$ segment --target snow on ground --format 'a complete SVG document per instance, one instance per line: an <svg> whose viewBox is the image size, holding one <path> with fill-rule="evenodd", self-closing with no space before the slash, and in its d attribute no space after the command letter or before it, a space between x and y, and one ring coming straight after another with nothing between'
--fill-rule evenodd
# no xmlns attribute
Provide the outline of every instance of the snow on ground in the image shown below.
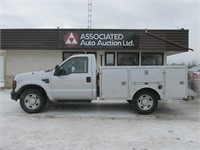
<svg viewBox="0 0 200 150"><path fill-rule="evenodd" d="M158 109L153 114L147 115L139 115L134 112L126 101L95 101L90 104L66 104L62 105L58 104L54 105L48 105L42 113L36 114L27 114L20 108L19 103L11 100L8 90L0 91L0 127L1 131L0 136L0 149L5 150L161 150L186 150L190 149L195 150L200 150L200 99L192 100L187 102L178 100L174 101L171 100L159 102Z"/></svg>

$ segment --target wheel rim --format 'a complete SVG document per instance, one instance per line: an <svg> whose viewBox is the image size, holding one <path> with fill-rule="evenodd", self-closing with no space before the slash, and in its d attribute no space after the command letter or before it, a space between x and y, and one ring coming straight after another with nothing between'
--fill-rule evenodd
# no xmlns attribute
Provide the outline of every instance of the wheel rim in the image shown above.
<svg viewBox="0 0 200 150"><path fill-rule="evenodd" d="M30 94L26 96L24 100L25 106L30 109L33 109L31 110L38 108L40 104L40 100L38 96L35 94Z"/></svg>
<svg viewBox="0 0 200 150"><path fill-rule="evenodd" d="M142 97L141 95L137 101L137 103L140 109L145 110L150 110L152 108L153 104L153 98L151 96L147 95L142 95Z"/></svg>

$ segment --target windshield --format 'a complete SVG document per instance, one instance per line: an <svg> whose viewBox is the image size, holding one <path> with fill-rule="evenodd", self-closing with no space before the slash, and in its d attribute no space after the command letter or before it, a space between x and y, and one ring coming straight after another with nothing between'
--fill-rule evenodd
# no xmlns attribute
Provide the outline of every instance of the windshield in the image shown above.
<svg viewBox="0 0 200 150"><path fill-rule="evenodd" d="M190 69L189 70L189 71L194 72L199 72L200 70L200 66L196 66Z"/></svg>

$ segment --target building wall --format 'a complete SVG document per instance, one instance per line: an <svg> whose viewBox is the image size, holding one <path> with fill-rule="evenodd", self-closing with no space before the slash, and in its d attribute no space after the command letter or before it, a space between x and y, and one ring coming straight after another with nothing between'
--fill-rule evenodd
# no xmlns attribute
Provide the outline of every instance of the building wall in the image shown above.
<svg viewBox="0 0 200 150"><path fill-rule="evenodd" d="M62 62L62 51L58 50L47 51L31 50L27 51L19 50L7 50L5 56L6 75L5 78L5 87L7 88L11 87L12 82L11 84L12 79L16 74L26 72L36 71L40 71L55 67L55 65L60 64L58 63Z"/></svg>
<svg viewBox="0 0 200 150"><path fill-rule="evenodd" d="M0 49L21 50L28 50L32 49L37 50L53 50L57 49L64 50L100 50L98 49L105 50L116 50L121 49L125 50L130 49L138 49L146 51L150 49L154 51L158 51L187 52L188 50L188 44L189 30L182 29L180 30L171 30L167 29L163 30L149 30L131 29L129 30L123 29L68 29L0 29L1 33L1 42ZM86 34L117 34L115 35L123 34L124 38L123 40L131 40L135 43L133 47L121 46L111 47L113 46L91 46L91 44L81 45L83 39L85 43L86 42L96 42L91 38L80 38L82 35L86 36ZM72 46L67 46L64 42L65 37L68 33L72 33L76 33L79 38L77 40L79 41L76 46L70 47ZM120 41L113 38L108 41ZM100 39L104 41L106 39Z"/></svg>
<svg viewBox="0 0 200 150"><path fill-rule="evenodd" d="M2 51L0 51L0 82L3 82L4 80L4 52Z"/></svg>
<svg viewBox="0 0 200 150"><path fill-rule="evenodd" d="M5 53L5 66L6 70L5 81L5 87L9 89L12 85L12 80L16 74L22 73L25 72L40 71L52 68L56 65L63 61L63 52L67 52L65 51L57 50L41 51L43 50L7 50ZM93 51L91 52L96 52L97 63L97 67L101 66L101 65L105 66L105 53L108 52L114 52L115 54L115 65L117 65L117 53L120 52L120 53L125 52L133 52L131 51L124 51L120 50L116 51L105 51L99 50L101 51ZM163 53L163 64L166 65L166 53ZM139 65L141 65L141 53L143 52L136 51L134 52L139 53L139 61L140 59ZM91 51L75 51L77 52L85 53L86 54ZM159 51L148 51L158 53ZM67 51L68 52L75 52L73 51Z"/></svg>

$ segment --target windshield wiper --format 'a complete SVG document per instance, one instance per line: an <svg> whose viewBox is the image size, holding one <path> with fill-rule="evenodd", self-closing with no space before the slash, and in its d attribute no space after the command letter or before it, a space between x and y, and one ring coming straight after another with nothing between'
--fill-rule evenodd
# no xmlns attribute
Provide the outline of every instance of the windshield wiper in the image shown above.
<svg viewBox="0 0 200 150"><path fill-rule="evenodd" d="M45 72L50 72L54 69L50 68L52 69L45 70Z"/></svg>

